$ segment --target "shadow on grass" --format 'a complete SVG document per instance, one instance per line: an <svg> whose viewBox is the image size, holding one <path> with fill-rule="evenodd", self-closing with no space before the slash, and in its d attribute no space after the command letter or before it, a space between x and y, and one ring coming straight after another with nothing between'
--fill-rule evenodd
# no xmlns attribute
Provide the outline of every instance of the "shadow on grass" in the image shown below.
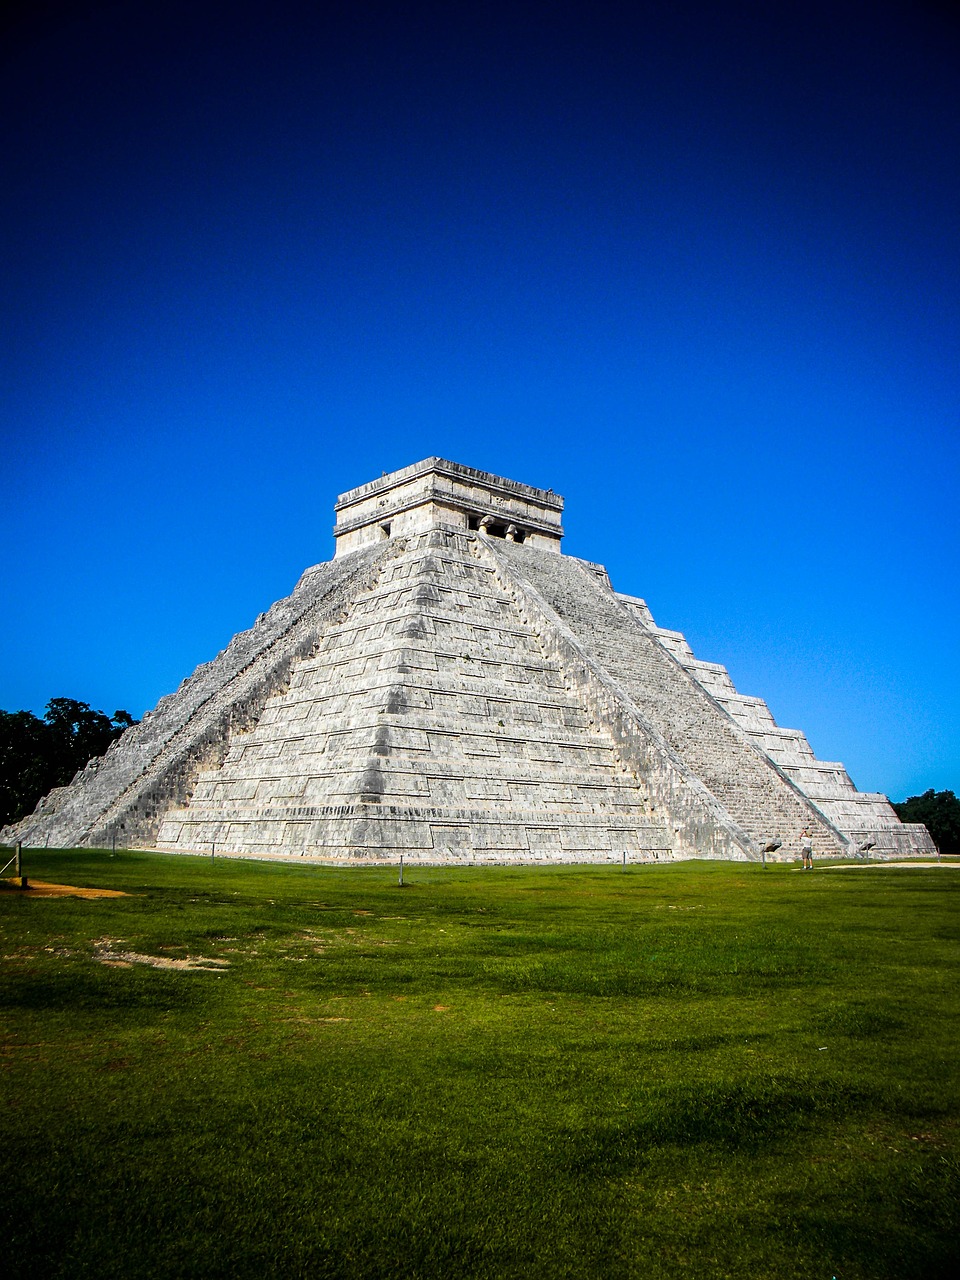
<svg viewBox="0 0 960 1280"><path fill-rule="evenodd" d="M598 1126L592 1129L568 1131L563 1165L612 1177L643 1167L661 1148L708 1145L728 1149L755 1151L783 1140L814 1121L843 1120L858 1112L867 1113L878 1104L874 1093L835 1085L814 1088L797 1079L763 1083L663 1088L652 1098L648 1114L630 1124Z"/></svg>
<svg viewBox="0 0 960 1280"><path fill-rule="evenodd" d="M863 1040L895 1034L905 1027L903 1020L889 1013L880 1006L863 1003L852 1002L847 1004L838 1004L824 1009L813 1019L813 1025L825 1034L841 1035L853 1039Z"/></svg>
<svg viewBox="0 0 960 1280"><path fill-rule="evenodd" d="M216 982L218 975L194 974L169 974L139 967L128 971L108 970L104 971L91 967L55 974L3 974L0 978L0 1009L40 1012L73 1011L143 1011L195 1010L206 1005L211 996L210 977Z"/></svg>
<svg viewBox="0 0 960 1280"><path fill-rule="evenodd" d="M960 1256L960 1164L954 1159L943 1158L934 1166L908 1166L880 1176L868 1172L861 1177L858 1202L841 1204L818 1197L814 1204L794 1210L792 1226L797 1236L806 1241L809 1254L835 1260L833 1271L859 1277L902 1277L906 1280L954 1280Z"/></svg>

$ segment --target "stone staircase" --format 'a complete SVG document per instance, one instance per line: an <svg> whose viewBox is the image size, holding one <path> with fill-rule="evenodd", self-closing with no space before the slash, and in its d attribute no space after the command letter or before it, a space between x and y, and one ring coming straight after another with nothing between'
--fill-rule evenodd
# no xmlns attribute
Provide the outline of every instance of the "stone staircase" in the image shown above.
<svg viewBox="0 0 960 1280"><path fill-rule="evenodd" d="M851 843L854 851L869 850L873 856L935 855L936 849L925 827L919 824L902 824L884 794L859 792L841 762L819 760L802 731L778 726L764 699L739 694L723 664L697 660L682 633L657 626L644 600L618 593L618 597L641 627L653 636L748 737Z"/></svg>
<svg viewBox="0 0 960 1280"><path fill-rule="evenodd" d="M847 841L811 801L797 789L771 759L758 750L738 726L615 594L596 566L521 545L490 543L493 553L515 567L627 693L642 714L659 732L756 846L775 836L782 840L782 856L799 851L799 834L806 825L813 831L815 850L822 854L847 853Z"/></svg>
<svg viewBox="0 0 960 1280"><path fill-rule="evenodd" d="M294 664L287 686L267 699L255 726L232 734L224 759L200 773L187 803L167 810L157 832L157 847L173 850L203 849L213 843L224 852L268 855L283 851L315 858L484 862L588 860L670 856L673 841L662 820L654 819L642 783L624 766L611 735L590 720L580 697L489 565L478 563L466 533L439 529L394 542L394 553L354 598L346 615L329 623L312 654Z"/></svg>

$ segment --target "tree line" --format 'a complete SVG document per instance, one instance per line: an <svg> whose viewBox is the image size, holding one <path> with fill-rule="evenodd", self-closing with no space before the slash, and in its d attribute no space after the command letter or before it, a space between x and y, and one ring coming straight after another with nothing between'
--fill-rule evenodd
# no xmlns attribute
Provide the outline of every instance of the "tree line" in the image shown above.
<svg viewBox="0 0 960 1280"><path fill-rule="evenodd" d="M33 811L38 801L54 787L66 785L92 758L104 754L112 742L137 721L125 710L116 710L111 718L85 703L66 698L54 698L48 703L42 719L28 711L9 712L0 710L0 827L17 820Z"/></svg>
<svg viewBox="0 0 960 1280"><path fill-rule="evenodd" d="M924 823L941 854L960 855L960 799L950 790L939 792L930 789L922 794L891 805L902 822Z"/></svg>

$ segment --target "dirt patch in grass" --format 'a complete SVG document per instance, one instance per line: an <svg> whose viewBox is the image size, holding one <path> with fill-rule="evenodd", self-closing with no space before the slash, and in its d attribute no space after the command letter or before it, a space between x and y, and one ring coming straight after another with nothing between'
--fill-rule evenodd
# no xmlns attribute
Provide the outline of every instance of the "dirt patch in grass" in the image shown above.
<svg viewBox="0 0 960 1280"><path fill-rule="evenodd" d="M883 863L841 864L818 867L819 870L885 869L912 868L951 868L960 869L960 861L946 861L940 862L932 860L900 860ZM792 868L796 871L801 868Z"/></svg>
<svg viewBox="0 0 960 1280"><path fill-rule="evenodd" d="M224 959L197 957L176 958L151 955L129 951L114 950L109 943L102 942L95 945L94 959L100 963L112 967L131 967L136 964L143 964L157 969L187 971L221 972L230 965L230 961Z"/></svg>
<svg viewBox="0 0 960 1280"><path fill-rule="evenodd" d="M65 897L69 896L90 899L130 896L122 891L57 884L30 879L26 888L22 888L18 879L3 881L4 887L29 896L56 897Z"/></svg>

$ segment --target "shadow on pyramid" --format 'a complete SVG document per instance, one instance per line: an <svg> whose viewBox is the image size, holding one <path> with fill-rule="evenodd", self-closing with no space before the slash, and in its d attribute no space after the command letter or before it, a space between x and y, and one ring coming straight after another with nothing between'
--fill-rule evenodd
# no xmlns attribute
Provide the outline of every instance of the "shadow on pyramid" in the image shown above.
<svg viewBox="0 0 960 1280"><path fill-rule="evenodd" d="M643 601L615 593L602 567L561 554L561 497L434 457L343 494L337 502L336 558L306 571L295 589L73 779L41 801L34 814L0 834L5 841L59 847L95 845L321 861L483 863L650 861L697 857L749 860L798 856L802 831L809 830L818 855L891 857L935 852L924 827L901 824L884 796L857 792L841 764L817 761L802 732L778 728L763 701L738 694L722 666L696 661L681 635L658 628Z"/></svg>

